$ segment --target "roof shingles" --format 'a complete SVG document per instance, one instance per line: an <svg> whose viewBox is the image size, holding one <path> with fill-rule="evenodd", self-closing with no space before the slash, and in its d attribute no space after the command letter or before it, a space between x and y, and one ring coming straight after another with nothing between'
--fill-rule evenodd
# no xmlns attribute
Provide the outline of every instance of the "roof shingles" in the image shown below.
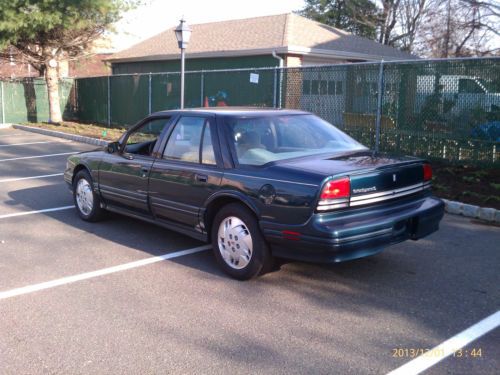
<svg viewBox="0 0 500 375"><path fill-rule="evenodd" d="M282 14L246 19L225 21L191 25L193 31L189 46L189 54L193 56L210 53L215 54L219 52L240 52L246 50L264 50L281 49L289 47L297 47L309 49L327 50L396 59L410 59L416 57L410 54L343 31L308 19L295 14ZM178 58L179 49L174 34L174 27L120 52L113 54L109 60L114 61L126 60L130 61L156 58L161 59Z"/></svg>

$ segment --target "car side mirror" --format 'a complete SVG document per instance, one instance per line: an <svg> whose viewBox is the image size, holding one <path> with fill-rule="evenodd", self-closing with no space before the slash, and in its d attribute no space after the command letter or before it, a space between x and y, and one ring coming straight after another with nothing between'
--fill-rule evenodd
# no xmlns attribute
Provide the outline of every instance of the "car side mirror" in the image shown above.
<svg viewBox="0 0 500 375"><path fill-rule="evenodd" d="M112 154L119 151L120 149L120 143L116 141L114 142L110 142L107 146L107 151L108 153Z"/></svg>

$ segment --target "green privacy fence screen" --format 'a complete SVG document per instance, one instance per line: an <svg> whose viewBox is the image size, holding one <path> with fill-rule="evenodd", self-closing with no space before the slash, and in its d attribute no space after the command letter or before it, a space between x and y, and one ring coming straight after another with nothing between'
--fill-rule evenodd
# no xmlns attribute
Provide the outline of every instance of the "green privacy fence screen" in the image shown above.
<svg viewBox="0 0 500 375"><path fill-rule="evenodd" d="M312 67L290 68L260 68L187 72L185 78L185 107L215 106L219 105L294 108L313 112L342 129L369 147L386 152L409 154L455 161L479 162L487 164L500 163L500 58L471 58L346 64ZM179 108L180 73L174 72L73 79L61 81L61 105L65 119L110 125L130 126L149 114L157 111ZM2 82L0 117L5 122L28 122L49 120L46 88L42 79L27 80Z"/></svg>

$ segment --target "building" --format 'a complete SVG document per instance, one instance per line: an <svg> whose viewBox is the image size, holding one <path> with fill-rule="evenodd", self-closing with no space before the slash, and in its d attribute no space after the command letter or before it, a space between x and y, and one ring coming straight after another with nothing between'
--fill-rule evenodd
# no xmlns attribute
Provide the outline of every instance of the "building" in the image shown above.
<svg viewBox="0 0 500 375"><path fill-rule="evenodd" d="M416 56L353 34L322 24L295 14L294 13L261 17L190 25L193 31L186 55L186 70L199 70L268 67L278 67L281 61L273 56L273 52L283 59L283 67L293 67L368 61L417 59ZM141 73L179 71L179 48L172 28L113 55L107 59L112 65L113 74Z"/></svg>
<svg viewBox="0 0 500 375"><path fill-rule="evenodd" d="M112 55L109 53L95 53L79 57L68 61L61 61L59 65L59 74L60 78L65 78L69 77L76 78L80 78L96 76L105 76L110 74L111 70L105 59ZM39 77L39 72L28 63L16 61L0 60L0 79L20 79L30 77Z"/></svg>

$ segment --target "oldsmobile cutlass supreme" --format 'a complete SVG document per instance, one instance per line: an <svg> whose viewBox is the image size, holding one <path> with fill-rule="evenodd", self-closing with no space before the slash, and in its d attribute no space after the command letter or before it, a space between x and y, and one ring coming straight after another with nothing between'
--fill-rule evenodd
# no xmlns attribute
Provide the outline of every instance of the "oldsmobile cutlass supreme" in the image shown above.
<svg viewBox="0 0 500 375"><path fill-rule="evenodd" d="M340 262L376 254L389 245L410 239L417 240L436 231L444 212L444 203L430 193L432 170L426 161L412 157L390 157L374 153L332 125L307 112L288 110L230 108L219 109L204 108L158 112L141 121L104 150L80 153L69 157L64 177L72 189L76 208L81 218L87 221L98 221L107 210L139 218L211 243L218 263L227 274L238 279L249 279L269 270L275 257L318 262Z"/></svg>

